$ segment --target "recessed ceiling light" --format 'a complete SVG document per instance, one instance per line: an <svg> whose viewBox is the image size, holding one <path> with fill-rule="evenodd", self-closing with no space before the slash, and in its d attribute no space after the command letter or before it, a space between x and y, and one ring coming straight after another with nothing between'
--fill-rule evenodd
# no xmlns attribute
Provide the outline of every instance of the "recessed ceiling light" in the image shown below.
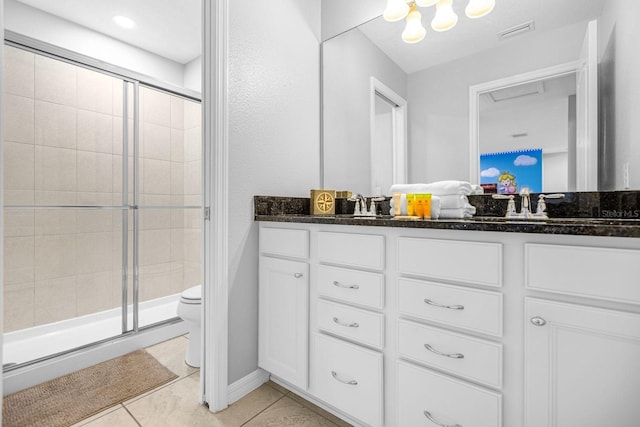
<svg viewBox="0 0 640 427"><path fill-rule="evenodd" d="M135 22L131 19L127 17L119 15L118 16L114 16L112 19L116 24L124 28L130 29L135 27Z"/></svg>

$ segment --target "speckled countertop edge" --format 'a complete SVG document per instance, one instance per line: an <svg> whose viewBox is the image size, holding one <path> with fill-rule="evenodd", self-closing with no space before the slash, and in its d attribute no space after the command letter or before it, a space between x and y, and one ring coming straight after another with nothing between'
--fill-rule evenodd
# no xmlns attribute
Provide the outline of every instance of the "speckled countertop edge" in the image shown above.
<svg viewBox="0 0 640 427"><path fill-rule="evenodd" d="M489 221L478 218L460 219L416 220L395 220L388 216L374 218L357 218L345 216L340 216L343 211L339 208L336 215L332 216L309 215L309 198L278 197L268 196L254 196L255 221L327 224L336 225L392 227L426 229L439 229L450 230L527 233L561 235L573 235L640 238L640 220L617 221L590 223L588 217L582 222L575 222L575 218L569 223L561 222L562 218L556 218L552 222L523 220L519 221Z"/></svg>
<svg viewBox="0 0 640 427"><path fill-rule="evenodd" d="M467 219L435 220L396 220L388 218L377 218L373 219L330 217L307 215L297 215L255 215L255 221L303 223L362 226L397 227L402 228L455 230L472 231L505 232L569 235L604 236L613 237L627 237L640 238L640 224L624 225L582 224L548 223L543 222L533 223L525 221L519 222L488 222L471 218Z"/></svg>

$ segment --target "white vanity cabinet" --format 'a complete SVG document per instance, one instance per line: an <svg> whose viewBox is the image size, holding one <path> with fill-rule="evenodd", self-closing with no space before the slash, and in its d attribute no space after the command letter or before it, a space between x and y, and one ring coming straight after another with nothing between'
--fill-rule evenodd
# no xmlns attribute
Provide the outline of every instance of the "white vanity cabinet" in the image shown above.
<svg viewBox="0 0 640 427"><path fill-rule="evenodd" d="M593 306L604 301L639 303L640 251L636 249L565 245L525 244L526 288L548 292L543 298L525 297L525 351L524 355L525 377L525 425L530 427L559 426L597 427L602 426L637 426L640 419L640 406L637 401L640 394L640 314ZM562 302L563 297L589 297L576 303Z"/></svg>
<svg viewBox="0 0 640 427"><path fill-rule="evenodd" d="M286 381L302 389L307 389L308 385L309 310L309 265L306 261L309 253L309 231L262 227L260 231L259 284L259 366Z"/></svg>
<svg viewBox="0 0 640 427"><path fill-rule="evenodd" d="M381 312L384 308L385 277L383 271L385 267L385 237L381 234L349 232L343 228L341 232L321 231L316 232L316 255L313 264L317 271L314 303L316 316L314 326L315 348L314 366L312 366L312 388L318 398L370 426L384 426L383 376L384 360L382 351L385 345L385 315Z"/></svg>
<svg viewBox="0 0 640 427"><path fill-rule="evenodd" d="M261 222L260 228L260 366L273 374L273 379L357 426L404 427L422 426L543 427L637 426L640 417L640 299L640 239L630 238L346 225Z"/></svg>
<svg viewBox="0 0 640 427"><path fill-rule="evenodd" d="M527 297L525 308L527 321L526 330L525 369L525 425L530 427L559 426L599 427L604 426L638 426L640 418L640 407L638 400L640 393L640 315L575 304L569 304Z"/></svg>
<svg viewBox="0 0 640 427"><path fill-rule="evenodd" d="M397 426L440 425L470 425L486 427L502 426L502 396L500 392L482 387L487 385L499 390L502 385L502 343L476 337L465 332L494 336L498 341L502 336L503 314L501 292L495 289L502 286L502 247L501 243L407 237L399 237L398 242L398 346L400 359L415 363L415 365L400 361L398 367ZM450 328L463 331L454 332Z"/></svg>

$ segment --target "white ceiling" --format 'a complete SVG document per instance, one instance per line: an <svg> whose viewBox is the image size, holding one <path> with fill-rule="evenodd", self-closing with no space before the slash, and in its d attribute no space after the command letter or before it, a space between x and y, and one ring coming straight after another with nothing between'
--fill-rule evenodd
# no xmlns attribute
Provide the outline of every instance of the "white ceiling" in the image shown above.
<svg viewBox="0 0 640 427"><path fill-rule="evenodd" d="M408 74L496 46L500 43L497 36L498 32L534 19L537 33L598 17L606 0L496 0L496 7L492 13L482 18L473 20L463 15L467 0L454 0L454 9L459 17L458 24L452 30L440 33L431 30L430 22L435 12L435 7L421 8L423 25L427 28L427 36L419 43L410 45L403 42L400 36L404 28L404 21L390 23L378 18L360 27L361 31L376 44ZM201 55L201 0L17 0L23 3L183 64ZM115 15L126 15L138 23L135 29L127 30L119 27L110 19Z"/></svg>
<svg viewBox="0 0 640 427"><path fill-rule="evenodd" d="M451 30L439 33L431 30L430 23L435 13L435 7L421 8L423 26L428 30L424 40L415 44L407 44L402 41L401 34L405 25L405 20L393 23L386 22L380 17L359 27L362 32L377 45L397 64L408 74L497 46L510 41L499 41L497 34L502 31L531 20L535 20L535 32L542 32L579 22L594 19L600 16L605 0L496 0L495 9L487 16L477 19L468 19L464 13L467 0L453 0L454 10L459 17L457 25ZM527 35L521 35L514 38L521 38Z"/></svg>
<svg viewBox="0 0 640 427"><path fill-rule="evenodd" d="M201 0L38 0L17 0L22 3L65 19L182 64L186 63L201 55ZM114 15L124 15L136 21L136 27L128 30L118 26L111 20Z"/></svg>

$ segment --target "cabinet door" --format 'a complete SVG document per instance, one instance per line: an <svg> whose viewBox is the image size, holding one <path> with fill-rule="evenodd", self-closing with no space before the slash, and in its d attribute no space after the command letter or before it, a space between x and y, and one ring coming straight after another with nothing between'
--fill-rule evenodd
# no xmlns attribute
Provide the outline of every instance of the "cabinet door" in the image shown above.
<svg viewBox="0 0 640 427"><path fill-rule="evenodd" d="M640 391L640 315L577 305L527 298L525 304L526 308L525 345L525 425L530 427L559 426L599 427L604 426L637 426L640 419L640 406L638 402Z"/></svg>
<svg viewBox="0 0 640 427"><path fill-rule="evenodd" d="M259 309L259 366L264 369L290 383L304 389L308 387L308 362L309 268L308 263L264 257L260 258Z"/></svg>

